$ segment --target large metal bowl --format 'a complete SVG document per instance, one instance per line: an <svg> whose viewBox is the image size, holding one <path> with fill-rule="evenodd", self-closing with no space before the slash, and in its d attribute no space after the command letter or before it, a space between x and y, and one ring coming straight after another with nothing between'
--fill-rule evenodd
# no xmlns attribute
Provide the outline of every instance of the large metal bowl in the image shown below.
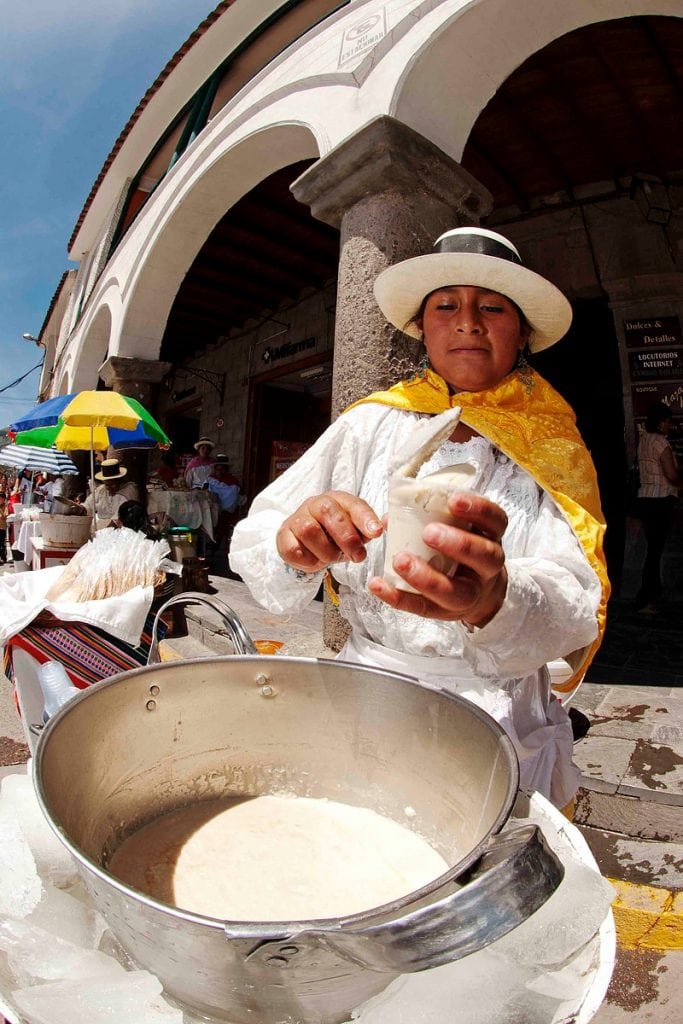
<svg viewBox="0 0 683 1024"><path fill-rule="evenodd" d="M563 870L536 828L498 835L510 812L518 787L518 765L510 740L489 716L460 698L426 689L408 677L333 661L248 655L173 663L127 672L85 690L51 719L41 736L33 765L38 797L52 826L76 859L88 890L119 940L136 961L159 976L167 992L200 1013L239 1024L289 1022L328 1024L347 1020L351 1011L401 973L425 969L462 957L506 933L535 910L559 884ZM285 923L227 922L189 913L156 901L121 883L106 871L111 854L130 833L173 808L229 795L258 795L281 792L327 798L376 810L418 830L449 863L449 872L403 899L348 918Z"/></svg>

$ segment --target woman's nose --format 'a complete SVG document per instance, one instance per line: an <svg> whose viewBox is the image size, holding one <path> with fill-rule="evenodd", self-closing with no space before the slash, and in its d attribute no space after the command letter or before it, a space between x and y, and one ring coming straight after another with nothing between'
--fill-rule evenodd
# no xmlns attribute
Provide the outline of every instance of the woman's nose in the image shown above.
<svg viewBox="0 0 683 1024"><path fill-rule="evenodd" d="M473 307L468 304L464 304L456 311L455 320L455 326L457 331L465 333L477 333L481 331L482 327L481 318L477 307Z"/></svg>

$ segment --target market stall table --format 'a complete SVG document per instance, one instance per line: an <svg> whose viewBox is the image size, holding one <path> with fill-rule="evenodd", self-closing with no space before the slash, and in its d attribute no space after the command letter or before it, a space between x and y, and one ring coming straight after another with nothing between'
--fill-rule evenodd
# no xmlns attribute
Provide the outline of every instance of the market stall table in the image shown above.
<svg viewBox="0 0 683 1024"><path fill-rule="evenodd" d="M31 544L32 552L30 563L33 570L37 570L58 565L66 565L76 553L82 545L47 545L42 537L37 536L32 538ZM27 553L25 560L29 561Z"/></svg>
<svg viewBox="0 0 683 1024"><path fill-rule="evenodd" d="M33 563L35 547L35 542L42 540L42 533L41 524L38 519L24 519L20 525L16 540L12 546L16 550L22 553L25 561L29 564Z"/></svg>
<svg viewBox="0 0 683 1024"><path fill-rule="evenodd" d="M40 507L36 506L26 507L19 505L16 511L7 515L7 526L8 540L10 549L18 550L25 554L24 549L18 547L19 536L20 536L23 525L28 523L39 524ZM36 530L29 531L24 535L40 535L39 526Z"/></svg>
<svg viewBox="0 0 683 1024"><path fill-rule="evenodd" d="M215 497L207 490L178 490L149 487L147 499L147 509L149 517L156 516L163 520L170 520L173 524L195 530L202 528L210 540L214 541L214 528L218 519L218 504ZM163 528L164 522L159 524Z"/></svg>

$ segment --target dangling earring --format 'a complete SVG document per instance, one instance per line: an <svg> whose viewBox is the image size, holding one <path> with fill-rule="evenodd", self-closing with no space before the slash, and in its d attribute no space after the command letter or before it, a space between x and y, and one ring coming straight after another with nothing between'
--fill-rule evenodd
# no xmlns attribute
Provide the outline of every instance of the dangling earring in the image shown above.
<svg viewBox="0 0 683 1024"><path fill-rule="evenodd" d="M418 373L420 377L425 377L427 373L431 368L430 360L426 350L425 350L422 358L418 366Z"/></svg>
<svg viewBox="0 0 683 1024"><path fill-rule="evenodd" d="M533 370L526 357L526 345L524 349L520 349L516 360L515 367L519 381L524 387L527 394L531 393L534 387Z"/></svg>

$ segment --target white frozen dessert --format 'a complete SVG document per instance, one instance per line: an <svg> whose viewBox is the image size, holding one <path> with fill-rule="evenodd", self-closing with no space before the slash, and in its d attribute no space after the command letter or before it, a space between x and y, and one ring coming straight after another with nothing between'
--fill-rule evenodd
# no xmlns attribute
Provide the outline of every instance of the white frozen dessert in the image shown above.
<svg viewBox="0 0 683 1024"><path fill-rule="evenodd" d="M445 860L417 833L374 811L329 800L269 795L238 801L215 801L200 803L165 814L127 839L113 857L108 871L126 883L166 903L215 918L237 921L289 921L343 916L361 912L405 896L440 876L449 868Z"/></svg>
<svg viewBox="0 0 683 1024"><path fill-rule="evenodd" d="M401 552L406 551L419 556L444 573L454 572L456 565L452 560L431 548L423 541L422 534L426 525L435 522L451 524L456 523L448 509L448 499L453 493L471 489L476 473L475 467L467 463L446 467L433 474L424 476L418 479L396 476L391 480L389 488L384 577L390 583L399 589L416 593L414 588L400 577L393 569L393 558Z"/></svg>

